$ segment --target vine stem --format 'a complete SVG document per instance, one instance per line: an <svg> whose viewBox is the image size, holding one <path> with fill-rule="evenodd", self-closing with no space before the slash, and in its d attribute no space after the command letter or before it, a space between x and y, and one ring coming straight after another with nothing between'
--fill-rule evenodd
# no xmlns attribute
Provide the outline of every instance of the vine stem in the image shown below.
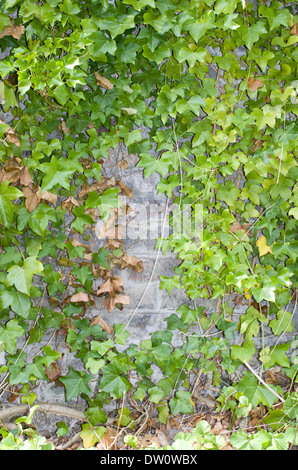
<svg viewBox="0 0 298 470"><path fill-rule="evenodd" d="M61 415L67 417L76 419L82 421L86 421L86 418L84 412L72 408L66 405L59 405L43 402L39 402L38 407L35 411L37 412L41 412L49 414ZM10 407L10 406L1 411L0 412L0 421L4 421L23 414L28 412L30 409L30 404L22 404L20 405L15 405Z"/></svg>
<svg viewBox="0 0 298 470"><path fill-rule="evenodd" d="M278 394L262 379L252 368L244 359L243 362L244 364L262 384L273 394L282 402L284 403L286 401Z"/></svg>

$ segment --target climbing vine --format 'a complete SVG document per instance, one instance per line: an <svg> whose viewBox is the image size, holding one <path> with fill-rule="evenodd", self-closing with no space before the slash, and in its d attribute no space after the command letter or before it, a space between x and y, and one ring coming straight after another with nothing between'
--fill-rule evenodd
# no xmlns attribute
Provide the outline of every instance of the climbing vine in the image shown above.
<svg viewBox="0 0 298 470"><path fill-rule="evenodd" d="M92 440L94 425L104 434L103 424L107 421L104 403L125 396L139 413L147 403L156 403L160 421L165 423L169 414L193 413L196 386L202 377L211 374L213 386L224 386L218 402L237 417L247 415L251 408L262 404L268 411L267 424L278 430L277 417L286 429L294 427L297 416L297 365L294 321L297 303L298 210L297 187L297 163L298 17L293 3L286 1L250 2L243 0L126 0L122 1L90 0L83 2L68 0L7 0L0 5L0 45L3 57L0 63L0 93L2 112L0 123L0 346L6 357L1 369L1 393L19 394L23 403L35 404L34 386L40 381L58 381L65 386L67 402L80 396L86 401L87 411L83 430ZM178 209L182 219L190 208L188 231L177 237L174 232L157 240L157 252L175 252L179 262L172 277L161 276L161 286L171 295L173 288L184 289L190 301L165 320L167 326L136 345L128 343L129 333L123 324L109 325L100 315L90 320L87 310L102 298L105 310L122 309L129 301L119 272L126 268L142 272L142 261L129 255L120 236L119 215L128 213L130 205L118 207L120 197L133 198L132 190L123 183L118 170L127 166L122 149L137 155L145 178L156 172L161 176L157 187ZM50 340L32 359L26 346L40 343L49 331L60 332L72 354L83 362L82 371L71 367L65 376L58 366L61 356ZM285 393L277 379L267 383L263 377L278 365L291 382ZM106 237L103 246L91 246L98 220L102 220L101 235ZM105 162L114 152L116 175L106 177ZM216 305L212 314L207 314L199 299L210 299ZM128 408L118 421L126 427L132 419ZM154 365L164 374L157 384L151 378ZM173 335L180 332L182 347L173 347ZM253 359L261 363L261 372L256 373L249 363ZM247 368L239 383L234 382L234 372ZM275 338L274 344L264 344L265 331ZM238 447L248 438L238 433L234 440ZM239 318L234 309L240 304L248 308ZM201 226L197 230L196 207L201 207ZM231 378L229 385L222 384L223 376ZM286 333L293 333L292 341L286 341ZM168 213L172 227L177 220ZM283 408L270 410L278 402ZM90 385L97 382L96 392Z"/></svg>

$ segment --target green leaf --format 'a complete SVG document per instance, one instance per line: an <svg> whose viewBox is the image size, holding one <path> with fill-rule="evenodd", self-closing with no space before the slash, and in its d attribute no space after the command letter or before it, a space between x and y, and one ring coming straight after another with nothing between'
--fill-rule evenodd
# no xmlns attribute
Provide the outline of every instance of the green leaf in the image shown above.
<svg viewBox="0 0 298 470"><path fill-rule="evenodd" d="M259 38L262 34L266 34L267 32L264 22L260 21L254 25L247 27L247 25L243 26L237 30L237 34L241 35L241 38L248 49L251 50L253 45Z"/></svg>
<svg viewBox="0 0 298 470"><path fill-rule="evenodd" d="M116 208L120 206L120 202L118 198L118 194L119 188L107 188L103 193L99 195L96 191L91 191L88 195L87 202L86 200L85 207L88 208L98 208L101 216L105 221L110 213L110 208Z"/></svg>
<svg viewBox="0 0 298 470"><path fill-rule="evenodd" d="M230 444L234 447L239 450L261 450L262 448L262 441L258 439L254 439L254 438L247 435L243 430L239 430L239 431L233 433L230 437Z"/></svg>
<svg viewBox="0 0 298 470"><path fill-rule="evenodd" d="M60 86L59 86L52 92L58 103L64 106L69 99L71 95L70 96L69 91L67 87L63 85L62 85Z"/></svg>
<svg viewBox="0 0 298 470"><path fill-rule="evenodd" d="M206 49L200 48L199 47L200 51L196 50L194 51L192 50L188 47L181 47L183 48L179 48L178 52L177 57L178 62L180 63L184 61L187 61L190 67L194 67L197 61L198 62L204 62L205 57L207 53Z"/></svg>
<svg viewBox="0 0 298 470"><path fill-rule="evenodd" d="M77 397L82 393L86 393L87 395L91 393L89 386L89 381L94 377L88 374L84 371L78 371L74 369L70 365L70 372L66 376L58 378L64 385L66 390L66 394L67 402Z"/></svg>
<svg viewBox="0 0 298 470"><path fill-rule="evenodd" d="M19 315L24 318L28 318L30 312L31 304L30 298L25 294L21 292L15 291L11 289L6 289L0 292L0 308L4 309L10 307L13 311Z"/></svg>
<svg viewBox="0 0 298 470"><path fill-rule="evenodd" d="M16 346L16 339L24 334L24 329L21 327L16 319L11 319L13 320L8 321L4 327L0 325L0 341L2 341L5 349L9 354L13 354L15 350Z"/></svg>
<svg viewBox="0 0 298 470"><path fill-rule="evenodd" d="M57 429L56 434L59 438L60 437L64 435L69 433L69 430L67 424L64 422L58 422L57 424L58 430Z"/></svg>
<svg viewBox="0 0 298 470"><path fill-rule="evenodd" d="M107 419L107 416L105 412L101 409L99 405L95 402L93 406L93 402L89 407L85 413L87 418L89 419L90 424L95 425L99 424L100 423L106 423Z"/></svg>
<svg viewBox="0 0 298 470"><path fill-rule="evenodd" d="M267 353L265 357L265 361L261 361L264 362L264 369L269 369L275 365L276 364L277 364L283 367L289 367L290 365L289 359L287 358L286 353L290 346L290 344L281 344L274 346L270 349L269 347Z"/></svg>
<svg viewBox="0 0 298 470"><path fill-rule="evenodd" d="M13 206L10 200L16 199L24 195L22 192L16 188L9 186L9 181L3 181L0 186L0 220L3 225L7 228L12 224L13 218Z"/></svg>
<svg viewBox="0 0 298 470"><path fill-rule="evenodd" d="M283 332L289 332L293 331L292 318L292 314L287 311L281 310L277 313L277 317L275 320L271 320L269 324L269 326L272 330L275 335L279 335Z"/></svg>
<svg viewBox="0 0 298 470"><path fill-rule="evenodd" d="M240 380L237 386L238 391L243 393L244 395L248 397L251 404L254 407L261 403L269 408L274 404L277 399L275 395L271 392L264 386L258 383L258 379L250 373L246 373L244 377ZM277 393L277 388L272 385L270 387Z"/></svg>
<svg viewBox="0 0 298 470"><path fill-rule="evenodd" d="M263 300L267 300L271 302L275 302L275 296L276 286L271 283L267 283L270 285L266 285L263 287L254 287L250 290L258 303L259 303Z"/></svg>
<svg viewBox="0 0 298 470"><path fill-rule="evenodd" d="M115 343L125 345L126 343L127 338L131 335L130 334L125 328L125 325L121 323L119 324L114 324L114 333Z"/></svg>
<svg viewBox="0 0 298 470"><path fill-rule="evenodd" d="M160 387L155 386L148 389L149 397L150 397L149 400L154 403L160 403L160 402L165 395L164 391L159 388Z"/></svg>
<svg viewBox="0 0 298 470"><path fill-rule="evenodd" d="M60 10L69 15L77 15L79 12L80 14L80 7L75 2L74 4L70 1L72 0L64 0L62 5L59 5Z"/></svg>
<svg viewBox="0 0 298 470"><path fill-rule="evenodd" d="M105 18L100 21L100 29L108 31L110 34L112 39L121 34L128 29L132 29L135 25L134 20L134 16L132 15L123 15L124 17L117 19L112 17L110 18Z"/></svg>
<svg viewBox="0 0 298 470"><path fill-rule="evenodd" d="M180 289L181 288L179 280L179 276L173 276L170 278L169 278L165 276L160 276L160 290L164 289L165 288L169 294L170 296L171 294L171 292L174 287L178 289Z"/></svg>
<svg viewBox="0 0 298 470"><path fill-rule="evenodd" d="M102 374L103 374L102 378L100 382L100 386L101 390L110 393L111 396L118 399L122 397L123 393L127 392L130 388L130 384L126 377L122 373L120 368L113 364L110 364L105 366L102 370Z"/></svg>
<svg viewBox="0 0 298 470"><path fill-rule="evenodd" d="M175 397L171 398L170 402L169 403L171 411L174 415L177 414L181 413L185 414L189 414L193 413L193 407L191 399L191 393L189 392L183 391L180 391L176 392Z"/></svg>
<svg viewBox="0 0 298 470"><path fill-rule="evenodd" d="M80 206L78 207L74 207L72 212L76 217L76 219L72 222L71 227L75 229L78 232L82 234L84 232L85 226L91 225L95 223L93 219L90 215L86 214L85 213L85 206Z"/></svg>
<svg viewBox="0 0 298 470"><path fill-rule="evenodd" d="M5 286L10 286L14 285L18 291L22 292L30 296L31 289L33 276L43 271L43 267L42 263L38 260L36 256L25 258L22 267L15 265L11 267L7 270L8 273L5 279Z"/></svg>
<svg viewBox="0 0 298 470"><path fill-rule="evenodd" d="M57 186L62 187L69 190L70 184L69 177L73 175L76 169L68 159L62 158L57 159L54 155L49 162L40 164L38 168L42 171L45 175L42 181L41 192L48 191Z"/></svg>
<svg viewBox="0 0 298 470"><path fill-rule="evenodd" d="M243 362L244 361L248 362L251 358L257 351L254 345L253 341L250 341L246 340L243 344L242 346L236 345L232 345L231 348L231 357L234 361L238 359Z"/></svg>

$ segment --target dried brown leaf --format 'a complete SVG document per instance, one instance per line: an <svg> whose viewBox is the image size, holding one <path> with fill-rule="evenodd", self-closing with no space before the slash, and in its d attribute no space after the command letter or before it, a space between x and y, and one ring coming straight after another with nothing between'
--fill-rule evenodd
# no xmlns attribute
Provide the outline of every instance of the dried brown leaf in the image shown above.
<svg viewBox="0 0 298 470"><path fill-rule="evenodd" d="M29 186L29 184L33 183L33 181L30 173L27 167L25 166L21 169L20 174L20 184L24 186Z"/></svg>
<svg viewBox="0 0 298 470"><path fill-rule="evenodd" d="M261 79L256 79L253 77L249 77L247 81L248 85L249 88L251 92L254 92L258 90L258 88L264 87L263 86L264 84Z"/></svg>
<svg viewBox="0 0 298 470"><path fill-rule="evenodd" d="M62 121L60 126L58 126L58 129L62 131L64 135L68 133L70 133L71 129L67 127L66 128L66 123L64 120Z"/></svg>
<svg viewBox="0 0 298 470"><path fill-rule="evenodd" d="M61 205L63 210L69 210L71 213L73 206L79 207L79 204L77 200L71 196L64 200Z"/></svg>
<svg viewBox="0 0 298 470"><path fill-rule="evenodd" d="M15 183L19 181L20 175L20 169L18 168L11 167L7 169L6 169L5 173L4 171L3 179L12 183Z"/></svg>
<svg viewBox="0 0 298 470"><path fill-rule="evenodd" d="M54 194L48 191L44 191L41 195L41 199L48 202L53 204L55 207L57 203L57 195Z"/></svg>
<svg viewBox="0 0 298 470"><path fill-rule="evenodd" d="M61 375L61 370L57 363L54 362L44 369L44 371L50 382L57 380Z"/></svg>
<svg viewBox="0 0 298 470"><path fill-rule="evenodd" d="M290 34L293 35L298 35L298 23L296 23L290 30Z"/></svg>
<svg viewBox="0 0 298 470"><path fill-rule="evenodd" d="M40 192L40 188L39 186L35 187L32 183L27 186L23 188L23 193L26 199L25 201L25 205L28 211L31 212L37 207L39 203L41 198Z"/></svg>
<svg viewBox="0 0 298 470"><path fill-rule="evenodd" d="M88 302L93 301L92 297L88 294L83 292L79 292L79 293L72 295L70 299L71 302L81 302L85 303Z"/></svg>
<svg viewBox="0 0 298 470"><path fill-rule="evenodd" d="M91 321L90 325L92 326L96 324L98 324L101 326L103 330L107 332L108 334L113 335L113 327L108 324L100 315L98 315Z"/></svg>
<svg viewBox="0 0 298 470"><path fill-rule="evenodd" d="M0 168L0 184L4 181L5 177L5 173L4 169Z"/></svg>
<svg viewBox="0 0 298 470"><path fill-rule="evenodd" d="M112 281L110 277L108 280L103 283L100 287L97 292L97 295L99 295L103 293L111 293L115 292L115 289Z"/></svg>
<svg viewBox="0 0 298 470"><path fill-rule="evenodd" d="M14 25L13 22L11 26L6 26L2 32L0 34L0 39L6 36L13 36L14 38L19 40L24 32L25 29L23 25Z"/></svg>
<svg viewBox="0 0 298 470"><path fill-rule="evenodd" d="M118 183L118 184L121 189L121 193L125 196L129 198L131 198L133 197L133 193L131 189L121 180Z"/></svg>
<svg viewBox="0 0 298 470"><path fill-rule="evenodd" d="M255 152L255 150L256 150L261 147L264 142L263 140L259 139L257 141L256 139L252 148L252 151Z"/></svg>
<svg viewBox="0 0 298 470"><path fill-rule="evenodd" d="M109 238L113 238L118 239L122 238L123 233L125 229L124 225L120 224L116 221L116 213L117 209L110 209L110 216L107 222L105 223L101 220L98 221L95 231L96 235L98 239Z"/></svg>
<svg viewBox="0 0 298 470"><path fill-rule="evenodd" d="M116 450L116 434L114 430L111 427L107 426L106 431L103 437L100 441L95 447L99 450Z"/></svg>
<svg viewBox="0 0 298 470"><path fill-rule="evenodd" d="M122 256L122 260L126 263L128 267L132 269L138 273L142 273L143 271L143 261L139 260L137 257L129 255L126 253Z"/></svg>
<svg viewBox="0 0 298 470"><path fill-rule="evenodd" d="M102 76L97 72L95 72L95 74L96 80L98 85L106 89L111 89L113 88L113 84L106 78Z"/></svg>
<svg viewBox="0 0 298 470"><path fill-rule="evenodd" d="M100 181L96 181L95 183L90 186L88 183L83 183L82 188L78 195L79 199L80 198L87 196L89 192L94 191L99 191L100 193L104 190L111 187L115 186L116 182L114 177L110 177L112 178L104 178Z"/></svg>
<svg viewBox="0 0 298 470"><path fill-rule="evenodd" d="M115 308L116 304L123 305L128 305L129 303L129 296L125 295L117 294L114 296L107 296L104 300L104 307L110 312Z"/></svg>
<svg viewBox="0 0 298 470"><path fill-rule="evenodd" d="M123 243L122 241L110 238L109 237L105 245L106 250L107 249L117 249L121 247Z"/></svg>
<svg viewBox="0 0 298 470"><path fill-rule="evenodd" d="M13 385L10 390L10 395L8 399L9 402L11 403L15 401L20 395L20 390L17 385Z"/></svg>
<svg viewBox="0 0 298 470"><path fill-rule="evenodd" d="M241 224L238 222L234 222L234 223L230 225L230 231L233 233L235 233L240 230L244 230L248 236L252 236L253 235L252 232L248 229L250 228L250 224L249 223L245 223Z"/></svg>
<svg viewBox="0 0 298 470"><path fill-rule="evenodd" d="M111 279L113 285L115 290L118 291L122 291L123 289L123 282L120 276L113 276Z"/></svg>
<svg viewBox="0 0 298 470"><path fill-rule="evenodd" d="M15 144L18 147L20 147L20 143L17 137L13 128L11 127L10 127L5 131L7 143L8 142Z"/></svg>

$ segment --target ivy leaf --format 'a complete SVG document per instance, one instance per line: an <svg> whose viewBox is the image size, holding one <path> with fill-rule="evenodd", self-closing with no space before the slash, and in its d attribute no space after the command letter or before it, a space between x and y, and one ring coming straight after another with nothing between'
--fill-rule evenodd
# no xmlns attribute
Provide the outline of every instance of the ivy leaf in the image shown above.
<svg viewBox="0 0 298 470"><path fill-rule="evenodd" d="M110 364L105 366L102 370L103 377L100 382L100 386L101 390L111 394L111 396L118 399L122 397L123 393L127 392L130 388L129 382L122 373L120 368L113 364Z"/></svg>
<svg viewBox="0 0 298 470"><path fill-rule="evenodd" d="M262 448L262 441L256 438L248 436L243 430L239 430L239 431L233 433L230 438L230 444L234 447L239 450L261 450Z"/></svg>
<svg viewBox="0 0 298 470"><path fill-rule="evenodd" d="M250 51L252 47L255 42L259 39L260 35L267 33L267 30L265 26L264 22L260 21L256 24L248 27L246 25L238 29L238 34L242 36L241 37L244 43Z"/></svg>
<svg viewBox="0 0 298 470"><path fill-rule="evenodd" d="M87 395L91 393L88 383L93 377L92 375L88 374L84 371L78 371L74 369L70 365L70 372L66 376L58 378L64 385L66 390L66 394L67 402L77 397L82 393L86 393Z"/></svg>
<svg viewBox="0 0 298 470"><path fill-rule="evenodd" d="M105 221L110 213L110 208L116 208L121 204L118 198L118 194L119 188L107 188L103 193L99 195L96 191L91 191L88 195L87 202L86 200L85 207L88 208L98 208L101 216Z"/></svg>
<svg viewBox="0 0 298 470"><path fill-rule="evenodd" d="M114 324L114 331L115 343L125 345L126 343L127 338L131 335L130 334L125 328L125 325L121 323L119 324Z"/></svg>
<svg viewBox="0 0 298 470"><path fill-rule="evenodd" d="M24 334L24 329L21 327L16 319L11 319L13 320L8 321L4 327L0 325L0 341L2 341L5 349L9 354L13 354L15 350L16 346L16 339Z"/></svg>
<svg viewBox="0 0 298 470"><path fill-rule="evenodd" d="M266 355L266 359L264 362L264 369L268 369L272 367L276 364L277 364L283 367L289 367L290 365L289 360L286 355L286 351L290 348L290 344L284 343L286 344L280 344L275 346L270 349Z"/></svg>
<svg viewBox="0 0 298 470"><path fill-rule="evenodd" d="M185 414L189 414L193 413L193 406L191 398L191 393L186 391L180 391L176 392L175 397L171 398L169 403L171 411L174 415L177 414L181 413Z"/></svg>
<svg viewBox="0 0 298 470"><path fill-rule="evenodd" d="M69 177L73 175L76 170L73 166L71 161L64 158L57 159L54 155L49 162L40 164L38 168L42 171L45 175L42 181L41 192L42 193L51 189L56 186L62 187L68 190L70 187Z"/></svg>
<svg viewBox="0 0 298 470"><path fill-rule="evenodd" d="M208 52L204 49L202 47L200 51L194 51L192 50L188 47L181 47L183 48L179 48L178 52L177 57L178 62L180 63L184 61L187 61L190 67L194 67L197 61L198 62L204 62L204 59L207 53Z"/></svg>
<svg viewBox="0 0 298 470"><path fill-rule="evenodd" d="M64 0L62 5L59 5L60 10L69 15L77 15L79 12L80 14L80 8L76 3L74 4L70 1L72 0Z"/></svg>
<svg viewBox="0 0 298 470"><path fill-rule="evenodd" d="M218 189L217 194L217 199L221 200L230 206L234 206L236 201L240 194L239 190L235 185L228 181L225 185L221 185Z"/></svg>
<svg viewBox="0 0 298 470"><path fill-rule="evenodd" d="M258 383L258 379L250 373L246 373L244 377L240 380L237 386L237 390L247 396L253 408L257 406L257 405L261 403L266 406L270 409L277 399L275 395L271 392L264 386ZM277 388L272 385L270 387L277 392Z"/></svg>
<svg viewBox="0 0 298 470"><path fill-rule="evenodd" d="M166 160L161 157L160 158L156 158L153 156L147 153L146 154L142 153L141 155L140 153L140 160L136 166L140 166L145 169L144 170L144 177L146 178L155 172L159 173L161 176L165 177L168 172L169 167L171 162L170 160Z"/></svg>
<svg viewBox="0 0 298 470"><path fill-rule="evenodd" d="M82 234L84 231L85 226L88 225L95 223L93 219L89 214L85 214L85 206L80 206L78 207L74 207L72 212L76 217L76 219L72 222L71 227L75 229L78 232Z"/></svg>
<svg viewBox="0 0 298 470"><path fill-rule="evenodd" d="M43 271L43 267L42 263L38 260L36 256L26 258L24 262L22 267L15 265L11 267L7 270L8 273L5 279L5 286L9 287L10 286L15 285L16 289L30 296L30 294L32 283L32 279L34 275L39 273Z"/></svg>
<svg viewBox="0 0 298 470"><path fill-rule="evenodd" d="M106 428L102 426L95 428L91 427L89 423L86 423L82 425L82 430L80 434L80 436L82 439L84 448L87 449L92 447L98 442L102 439L106 431Z"/></svg>
<svg viewBox="0 0 298 470"><path fill-rule="evenodd" d="M251 291L254 297L259 304L262 300L267 300L273 302L275 301L275 296L276 286L270 282L269 282L263 287L258 287L256 286L251 289Z"/></svg>
<svg viewBox="0 0 298 470"><path fill-rule="evenodd" d="M69 433L69 429L65 422L58 422L57 424L58 430L56 431L57 437L60 437L68 433Z"/></svg>
<svg viewBox="0 0 298 470"><path fill-rule="evenodd" d="M100 407L95 401L95 403L91 402L86 412L86 416L89 420L89 421L92 425L96 425L100 423L106 423L107 419L107 415L106 414Z"/></svg>
<svg viewBox="0 0 298 470"><path fill-rule="evenodd" d="M115 41L107 36L101 31L96 31L90 35L90 39L92 43L88 48L90 56L94 61L99 60L106 57L105 54L108 53L114 55L117 49L117 45Z"/></svg>
<svg viewBox="0 0 298 470"><path fill-rule="evenodd" d="M293 331L292 316L290 312L282 310L280 310L277 314L277 318L273 320L269 323L269 326L272 330L275 335L279 335L283 332L289 332Z"/></svg>
<svg viewBox="0 0 298 470"><path fill-rule="evenodd" d="M267 246L266 238L265 236L261 236L256 242L256 246L258 247L260 256L263 256L269 253L273 254L272 253L270 246Z"/></svg>
<svg viewBox="0 0 298 470"><path fill-rule="evenodd" d="M245 341L242 346L236 345L232 345L231 348L231 358L234 360L240 359L239 360L248 362L251 358L257 351L254 345L253 341Z"/></svg>
<svg viewBox="0 0 298 470"><path fill-rule="evenodd" d="M174 287L178 289L182 288L181 287L179 281L179 276L173 276L170 278L169 278L165 276L160 276L160 290L164 289L165 288L169 294L170 296L171 294L171 292Z"/></svg>
<svg viewBox="0 0 298 470"><path fill-rule="evenodd" d="M128 29L132 29L135 25L134 20L134 16L132 15L124 15L124 17L118 19L111 17L102 19L100 23L100 29L108 31L110 34L112 39L121 34Z"/></svg>
<svg viewBox="0 0 298 470"><path fill-rule="evenodd" d="M10 307L16 313L24 318L28 318L30 312L31 304L30 298L25 294L21 292L15 291L11 289L6 289L0 292L0 308L4 309Z"/></svg>
<svg viewBox="0 0 298 470"><path fill-rule="evenodd" d="M13 218L13 206L10 200L17 199L24 195L21 191L16 188L9 186L9 181L3 181L0 186L0 220L3 225L7 228L11 225Z"/></svg>

